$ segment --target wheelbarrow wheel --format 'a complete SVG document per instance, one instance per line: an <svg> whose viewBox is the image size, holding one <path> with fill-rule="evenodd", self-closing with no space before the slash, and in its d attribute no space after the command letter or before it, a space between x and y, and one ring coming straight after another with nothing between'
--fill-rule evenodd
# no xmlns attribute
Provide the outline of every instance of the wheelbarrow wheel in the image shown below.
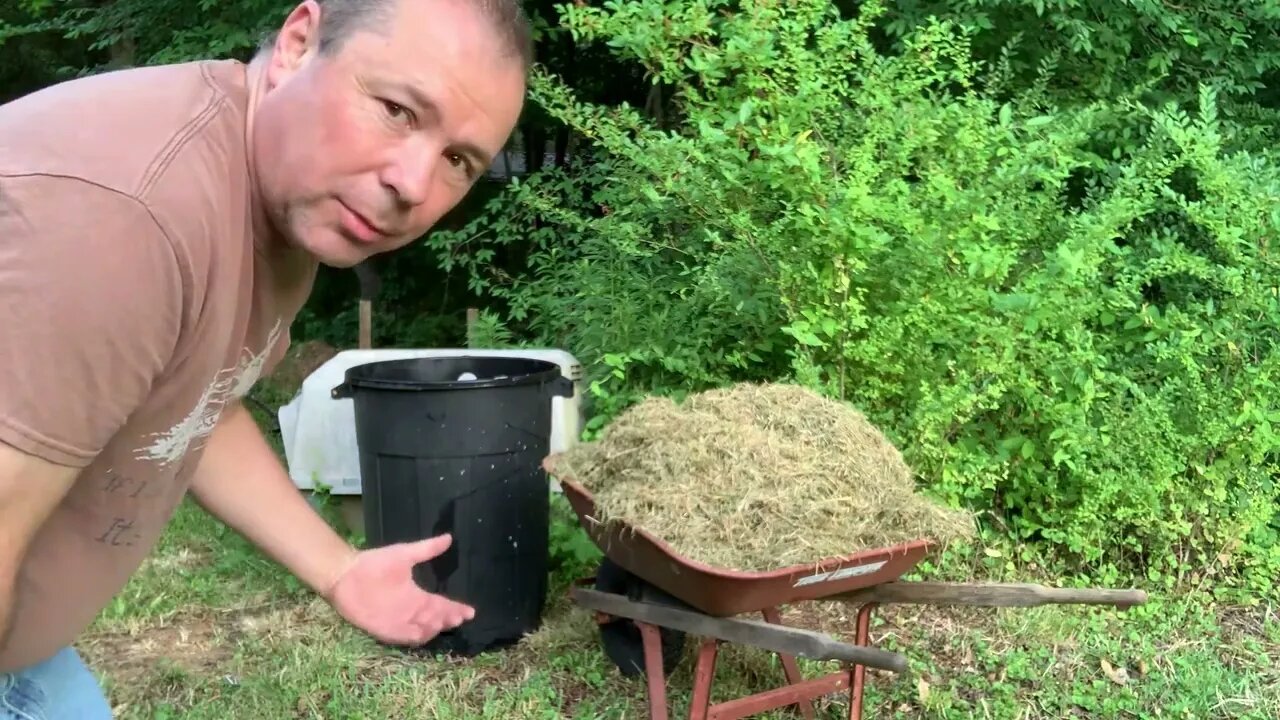
<svg viewBox="0 0 1280 720"><path fill-rule="evenodd" d="M645 674L645 659L643 638L639 627L630 618L614 618L600 625L601 640L605 653L624 676L635 677ZM595 587L598 591L622 595L634 601L658 603L685 608L685 604L605 558L596 571ZM661 649L664 673L669 676L681 660L685 644L685 632L660 626Z"/></svg>

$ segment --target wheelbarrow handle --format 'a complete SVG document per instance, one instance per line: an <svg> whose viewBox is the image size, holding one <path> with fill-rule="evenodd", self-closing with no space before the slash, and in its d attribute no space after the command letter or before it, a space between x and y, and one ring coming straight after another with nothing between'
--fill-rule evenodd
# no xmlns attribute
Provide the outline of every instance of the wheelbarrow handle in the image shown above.
<svg viewBox="0 0 1280 720"><path fill-rule="evenodd" d="M759 620L734 617L713 617L694 611L656 603L631 600L624 596L583 588L573 588L570 592L575 601L582 607L617 617L627 618L696 635L738 643L789 655L817 660L837 660L903 674L909 670L906 657L895 652L845 643L822 633L801 628L779 625Z"/></svg>
<svg viewBox="0 0 1280 720"><path fill-rule="evenodd" d="M1052 604L1073 604L1106 605L1124 608L1145 604L1148 595L1140 590L1054 588L1033 584L997 583L973 583L909 582L895 581L839 595L832 599L853 603L956 605L991 607L1028 607Z"/></svg>

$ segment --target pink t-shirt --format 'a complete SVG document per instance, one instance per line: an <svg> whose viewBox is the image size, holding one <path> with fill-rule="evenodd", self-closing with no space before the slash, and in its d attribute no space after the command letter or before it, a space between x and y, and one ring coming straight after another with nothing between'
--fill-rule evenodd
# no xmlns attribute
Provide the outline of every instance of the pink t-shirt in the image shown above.
<svg viewBox="0 0 1280 720"><path fill-rule="evenodd" d="M35 537L18 578L11 635L0 650L0 671L38 662L75 639L128 580L151 549L185 493L203 447L221 413L276 364L287 347L291 323L310 291L317 265L310 257L267 238L255 237L246 132L247 94L245 65L234 61L212 61L117 71L65 82L0 106L0 426L0 441L51 461L81 469L73 490Z"/></svg>

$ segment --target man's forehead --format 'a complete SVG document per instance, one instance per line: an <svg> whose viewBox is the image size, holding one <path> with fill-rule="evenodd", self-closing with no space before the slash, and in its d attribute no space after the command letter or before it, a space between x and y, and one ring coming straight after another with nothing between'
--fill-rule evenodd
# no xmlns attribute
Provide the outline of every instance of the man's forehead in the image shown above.
<svg viewBox="0 0 1280 720"><path fill-rule="evenodd" d="M351 69L365 91L410 108L420 120L455 133L457 142L470 145L482 161L497 152L518 117L524 94L523 74L511 64L504 66L463 59L441 58L424 49L420 52L372 54L353 61Z"/></svg>

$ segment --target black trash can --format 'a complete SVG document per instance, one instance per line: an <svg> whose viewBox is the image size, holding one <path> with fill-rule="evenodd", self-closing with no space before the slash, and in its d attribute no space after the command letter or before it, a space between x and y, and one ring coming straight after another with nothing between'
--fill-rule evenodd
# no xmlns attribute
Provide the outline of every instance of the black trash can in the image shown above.
<svg viewBox="0 0 1280 720"><path fill-rule="evenodd" d="M549 454L553 396L571 397L574 386L555 363L525 358L468 356L381 361L350 367L332 396L353 399L362 482L362 504L368 546L375 547L450 533L454 542L444 554L415 568L414 579L422 588L474 606L476 618L416 650L469 656L511 645L540 626L546 598L548 571L549 480L540 463Z"/></svg>

